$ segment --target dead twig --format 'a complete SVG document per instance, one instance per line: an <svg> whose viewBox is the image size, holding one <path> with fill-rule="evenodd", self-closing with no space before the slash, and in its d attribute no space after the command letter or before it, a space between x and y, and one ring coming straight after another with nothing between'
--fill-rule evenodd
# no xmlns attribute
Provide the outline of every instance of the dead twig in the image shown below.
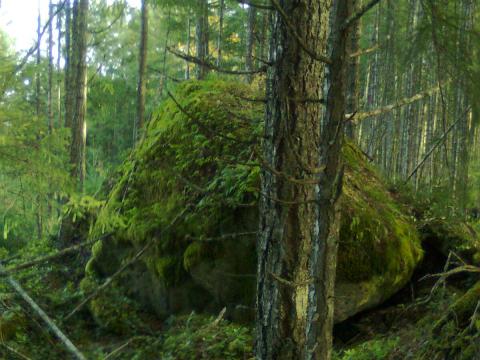
<svg viewBox="0 0 480 360"><path fill-rule="evenodd" d="M71 253L76 252L89 245L91 245L98 241L102 240L112 234L106 234L98 238L91 240L69 247L50 255L40 257L21 264L0 270L0 277L4 277L23 270L60 258L66 255Z"/></svg>

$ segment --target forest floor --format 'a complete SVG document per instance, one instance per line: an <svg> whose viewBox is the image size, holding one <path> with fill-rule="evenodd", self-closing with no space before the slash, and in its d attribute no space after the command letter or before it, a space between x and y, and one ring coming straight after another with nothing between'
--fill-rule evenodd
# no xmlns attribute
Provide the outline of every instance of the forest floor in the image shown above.
<svg viewBox="0 0 480 360"><path fill-rule="evenodd" d="M85 254L68 260L68 266L60 262L45 264L37 269L30 269L15 276L35 300L58 324L85 355L89 359L153 359L253 359L253 330L250 324L234 324L221 316L190 313L180 316L172 316L164 321L160 321L150 314L131 310L130 300L125 299L123 326L118 332L99 327L86 307L71 319L65 320L66 315L84 298L77 285L83 274ZM480 358L480 342L478 329L470 332L459 331L460 325L444 327L438 335L432 329L449 311L449 307L459 299L478 280L475 274L461 274L448 278L446 282L438 283L438 278L424 276L443 272L447 258L433 250L428 250L426 259L416 272L411 282L399 292L379 307L359 314L335 327L335 349L334 360L426 359L430 360L451 359L475 360ZM58 341L41 321L5 282L0 282L0 359L67 359L69 355L62 343ZM11 261L10 265L23 262L39 254L55 250L46 243L21 250L20 257ZM479 328L478 314L474 313L468 321L467 328Z"/></svg>

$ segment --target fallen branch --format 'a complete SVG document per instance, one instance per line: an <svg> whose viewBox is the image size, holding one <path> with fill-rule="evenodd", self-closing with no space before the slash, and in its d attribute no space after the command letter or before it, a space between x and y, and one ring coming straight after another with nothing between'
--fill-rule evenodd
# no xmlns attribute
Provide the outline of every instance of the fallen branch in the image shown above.
<svg viewBox="0 0 480 360"><path fill-rule="evenodd" d="M105 238L112 234L106 234L98 238L91 240L69 247L50 255L40 257L24 263L8 268L0 269L0 277L4 277L23 270L60 258L66 255L71 253L76 252L87 246L92 244Z"/></svg>
<svg viewBox="0 0 480 360"><path fill-rule="evenodd" d="M202 242L210 242L221 241L229 239L233 239L241 237L253 236L258 234L258 232L254 231L250 232L234 233L228 234L224 234L220 236L216 237L206 238L197 238L189 236L186 237L187 240L190 240Z"/></svg>
<svg viewBox="0 0 480 360"><path fill-rule="evenodd" d="M18 282L11 277L7 277L7 281L11 286L33 310L45 323L48 327L60 341L64 344L66 348L76 359L81 360L86 360L86 358L69 339L58 327L54 322L37 304L25 291ZM0 264L0 270L3 270L1 266Z"/></svg>
<svg viewBox="0 0 480 360"><path fill-rule="evenodd" d="M448 271L440 273L435 274L431 274L424 276L421 280L438 277L439 278L445 279L451 276L462 273L480 273L480 267L478 267L471 265L463 265Z"/></svg>

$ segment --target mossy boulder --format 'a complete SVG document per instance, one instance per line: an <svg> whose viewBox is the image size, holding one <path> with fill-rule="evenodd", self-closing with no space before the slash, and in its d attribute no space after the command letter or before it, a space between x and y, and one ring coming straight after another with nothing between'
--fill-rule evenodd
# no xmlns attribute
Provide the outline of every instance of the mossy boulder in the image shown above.
<svg viewBox="0 0 480 360"><path fill-rule="evenodd" d="M255 155L262 132L263 107L261 103L244 99L260 96L254 88L246 85L216 81L191 81L180 85L172 98L165 100L148 125L144 138L119 171L118 179L93 229L92 238L108 232L112 235L94 246L92 258L87 266L87 277L98 278L107 277L149 242L153 244L139 262L123 275L122 286L133 296L162 316L192 310L217 311L224 306L238 309L253 308L254 300L256 263L255 234L257 227L260 170ZM419 237L413 221L391 195L363 154L353 145L347 144L343 151L346 167L344 193L341 202L341 223L336 300L336 320L340 321L382 302L404 286L409 280L422 255ZM177 217L188 206L188 211Z"/></svg>

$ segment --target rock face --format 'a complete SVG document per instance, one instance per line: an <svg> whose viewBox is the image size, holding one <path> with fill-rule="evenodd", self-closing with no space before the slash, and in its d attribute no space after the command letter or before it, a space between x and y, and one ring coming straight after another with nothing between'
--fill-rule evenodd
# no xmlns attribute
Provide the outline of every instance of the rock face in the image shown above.
<svg viewBox="0 0 480 360"><path fill-rule="evenodd" d="M262 130L263 109L259 102L241 100L257 96L255 90L247 86L216 81L202 82L192 81L179 86L174 99L165 101L148 126L145 138L119 171L119 178L97 220L91 236L111 233L111 237L94 245L92 257L87 266L83 287L87 289L92 283L111 274L150 241L155 242L137 264L125 273L117 285L122 286L128 296L133 297L162 317L178 312L201 311L217 311L225 306L232 308L231 315L245 317L245 309L254 307L256 261L255 234L257 227L260 174L257 157ZM419 237L412 220L394 199L361 152L348 143L343 150L346 167L344 191L341 201L341 223L336 292L336 321L341 321L361 311L378 305L403 287L409 280L422 255ZM99 320L106 305L99 300L90 308ZM189 205L189 210L180 218L176 217ZM175 226L169 226L175 218Z"/></svg>

